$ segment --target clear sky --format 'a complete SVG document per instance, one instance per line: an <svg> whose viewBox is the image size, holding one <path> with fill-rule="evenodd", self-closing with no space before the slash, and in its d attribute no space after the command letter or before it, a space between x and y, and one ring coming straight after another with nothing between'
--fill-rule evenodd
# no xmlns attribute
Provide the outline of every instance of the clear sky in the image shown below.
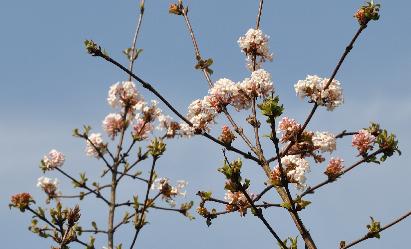
<svg viewBox="0 0 411 249"><path fill-rule="evenodd" d="M110 55L126 63L121 51L130 45L138 12L138 1L109 1L105 0L73 1L31 1L16 0L0 2L0 83L0 152L1 156L0 177L0 231L2 248L49 248L50 241L39 238L27 231L30 215L8 210L9 195L27 190L43 205L43 195L35 186L37 178L41 175L38 165L42 156L53 148L63 151L67 158L65 169L74 174L80 171L94 172L98 176L102 165L85 156L83 142L70 136L72 129L89 123L97 131L101 131L101 121L111 110L106 103L107 90L112 83L126 79L126 75L110 64L86 54L83 45L84 39L93 39L109 51ZM337 76L344 88L345 104L333 112L319 111L308 128L312 130L327 130L337 133L343 130L357 130L374 121L398 135L403 156L395 156L382 165L364 165L308 198L314 203L300 214L320 248L337 248L340 240L353 240L366 233L370 215L385 223L410 209L411 201L408 182L411 171L411 143L409 127L411 119L411 34L410 1L402 0L392 1L382 0L381 21L372 22L358 41ZM272 74L276 90L286 108L286 115L303 122L311 106L296 97L292 84L312 73L327 78L358 27L352 15L363 1L318 0L314 1L266 1L262 18L262 30L270 36L270 47L275 57L273 62L264 66ZM207 85L199 71L194 70L194 59L192 46L182 18L168 14L169 1L146 0L146 13L137 47L145 49L135 66L136 73L151 83L183 113L191 101L207 94ZM144 229L138 241L140 248L155 249L168 248L273 248L274 241L260 221L251 215L242 218L237 213L218 218L209 229L201 217L191 222L179 215L152 211L150 215L151 224ZM237 45L237 39L255 24L258 1L210 0L206 1L188 1L192 23L204 57L214 59L214 81L224 76L238 82L248 76L243 55ZM201 137L169 141L168 151L160 161L158 173L173 180L184 179L189 181L187 200L200 201L194 194L199 190L212 190L216 196L223 198L224 178L216 171L222 160L220 147ZM410 241L411 221L407 220L382 234L382 240L370 240L356 248L406 248ZM269 222L278 229L281 237L298 235L285 211L280 210L266 211ZM98 200L83 203L84 220L96 219L103 227L107 211ZM252 181L251 190L259 191L265 179L262 172L253 163L246 163L245 172ZM357 160L348 140L338 143L338 155L345 159L347 165ZM322 174L325 165L313 166L307 183L314 184L326 178ZM126 245L130 243L132 230L130 226L116 240ZM127 184L120 195L124 198L139 190L136 185ZM69 182L58 175L46 174L60 178L63 191L70 194ZM213 133L216 134L226 121L222 118ZM273 192L269 198L273 203L280 200ZM147 91L141 90L147 99L154 98ZM267 145L266 151L275 150Z"/></svg>

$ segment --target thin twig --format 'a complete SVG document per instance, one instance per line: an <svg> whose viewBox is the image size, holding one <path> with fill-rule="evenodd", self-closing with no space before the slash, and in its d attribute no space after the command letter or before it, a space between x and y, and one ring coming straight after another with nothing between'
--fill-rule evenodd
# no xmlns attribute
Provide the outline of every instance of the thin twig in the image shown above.
<svg viewBox="0 0 411 249"><path fill-rule="evenodd" d="M374 238L376 234L377 234L391 227L405 219L409 216L411 215L411 211L409 211L409 212L400 217L392 222L380 228L378 231L374 232L369 232L365 235L359 239L352 242L340 248L341 249L346 249L351 247L359 243L371 238Z"/></svg>
<svg viewBox="0 0 411 249"><path fill-rule="evenodd" d="M344 170L334 178L330 178L312 187L310 187L299 196L302 197L308 194L313 194L315 191L316 190L330 183L335 182L338 177L340 177L361 164L366 162L371 158L383 152L383 149L379 149L361 160L360 160Z"/></svg>
<svg viewBox="0 0 411 249"><path fill-rule="evenodd" d="M65 172L60 168L57 167L56 170L58 171L68 178L74 182L80 187L86 189L94 194L95 194L96 197L102 199L106 204L110 205L110 202L103 196L98 191L94 190L89 187L84 183L81 183L77 180Z"/></svg>

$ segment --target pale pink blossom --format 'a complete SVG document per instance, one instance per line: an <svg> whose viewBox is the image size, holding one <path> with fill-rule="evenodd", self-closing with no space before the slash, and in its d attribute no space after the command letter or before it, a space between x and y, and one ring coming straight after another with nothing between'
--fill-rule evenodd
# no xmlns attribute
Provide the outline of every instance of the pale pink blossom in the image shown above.
<svg viewBox="0 0 411 249"><path fill-rule="evenodd" d="M298 123L293 119L287 117L283 117L281 121L279 123L279 131L282 132L282 136L280 140L283 143L296 140L297 136L301 129L301 125Z"/></svg>
<svg viewBox="0 0 411 249"><path fill-rule="evenodd" d="M41 176L37 181L37 187L41 188L49 197L49 198L53 198L57 196L58 189L58 185L59 183L57 178L53 179L43 176Z"/></svg>
<svg viewBox="0 0 411 249"><path fill-rule="evenodd" d="M224 198L229 204L230 205L226 205L226 210L231 212L237 209L241 216L244 216L247 212L247 208L249 207L249 203L247 197L241 192L240 191L234 192L227 190L225 194ZM252 201L256 196L256 195L247 191L247 192L249 196Z"/></svg>
<svg viewBox="0 0 411 249"><path fill-rule="evenodd" d="M186 128L188 133L204 132L208 132L210 130L209 126L215 123L214 119L215 119L217 114L215 110L211 107L206 97L203 99L198 99L194 101L189 105L188 110L187 118L193 125L193 127L182 127L183 129Z"/></svg>
<svg viewBox="0 0 411 249"><path fill-rule="evenodd" d="M124 123L120 114L114 113L109 113L105 118L102 123L102 126L103 128L111 139L115 139L114 138L117 134L117 133L121 132L124 127Z"/></svg>
<svg viewBox="0 0 411 249"><path fill-rule="evenodd" d="M137 114L137 118L140 118L146 121L147 122L152 122L162 114L162 110L157 106L158 102L154 100L151 100L150 106L148 103L142 101L136 105L135 106L135 110L139 111L141 113Z"/></svg>
<svg viewBox="0 0 411 249"><path fill-rule="evenodd" d="M105 143L104 142L100 133L92 133L88 138L87 142L86 143L86 150L85 148L86 154L87 156L91 156L96 158L100 158L100 155L102 155L106 153L107 148L107 144Z"/></svg>
<svg viewBox="0 0 411 249"><path fill-rule="evenodd" d="M281 162L283 170L287 177L288 182L294 183L297 189L302 190L306 189L306 173L310 172L310 169L308 161L298 156L292 155L288 155L281 158ZM271 173L270 177L272 181L277 183L281 183L281 173L278 164Z"/></svg>
<svg viewBox="0 0 411 249"><path fill-rule="evenodd" d="M136 118L134 123L133 125L133 129L132 134L134 139L141 141L148 138L151 132L154 130L154 126L150 123L140 118Z"/></svg>
<svg viewBox="0 0 411 249"><path fill-rule="evenodd" d="M142 97L138 92L134 83L130 81L125 81L121 82L118 82L110 87L107 100L110 106L114 107L112 108L119 107L123 107L127 106L130 108L137 104L141 101L143 101Z"/></svg>
<svg viewBox="0 0 411 249"><path fill-rule="evenodd" d="M223 107L224 107L231 103L232 98L236 94L237 90L237 89L234 82L228 79L224 78L222 78L215 82L213 86L209 91L209 95L207 98L208 103L209 101L210 106L214 108L217 112L221 112Z"/></svg>
<svg viewBox="0 0 411 249"><path fill-rule="evenodd" d="M242 51L246 54L247 58L247 66L250 70L259 69L264 61L269 60L267 61L272 61L273 57L272 53L270 53L268 44L269 36L265 35L260 29L249 29L246 34L238 39L238 43ZM253 63L254 58L256 60L255 69Z"/></svg>
<svg viewBox="0 0 411 249"><path fill-rule="evenodd" d="M307 97L311 101L316 103L321 106L326 106L327 110L331 111L343 103L343 98L341 85L339 81L334 79L330 83L327 88L325 88L329 82L329 78L321 78L316 75L308 75L305 80L299 80L294 86L297 95L303 99L303 98Z"/></svg>
<svg viewBox="0 0 411 249"><path fill-rule="evenodd" d="M315 147L319 147L317 148L322 152L330 152L330 153L336 150L336 140L335 135L329 132L315 132L314 136L312 138L313 143Z"/></svg>
<svg viewBox="0 0 411 249"><path fill-rule="evenodd" d="M65 157L64 154L54 149L44 156L42 161L44 166L46 170L52 170L63 165L65 161Z"/></svg>
<svg viewBox="0 0 411 249"><path fill-rule="evenodd" d="M187 192L183 189L187 186L188 183L186 181L182 180L177 181L176 185L174 186L170 185L169 180L168 178L159 178L155 179L151 187L151 189L159 190L162 195L162 197L170 206L174 207L175 205L174 197L179 196L185 197L186 193Z"/></svg>
<svg viewBox="0 0 411 249"><path fill-rule="evenodd" d="M259 97L265 98L272 94L274 91L272 79L270 73L269 73L263 69L260 69L253 72L252 73L250 78L246 78L240 83L236 84L237 90L233 92L236 94L232 97L232 101L231 103L237 110L248 109L251 107L253 99Z"/></svg>
<svg viewBox="0 0 411 249"><path fill-rule="evenodd" d="M354 146L358 150L360 154L364 154L368 152L367 151L372 149L376 138L367 130L363 129L361 130L359 130L357 134L354 135L352 139L352 146Z"/></svg>

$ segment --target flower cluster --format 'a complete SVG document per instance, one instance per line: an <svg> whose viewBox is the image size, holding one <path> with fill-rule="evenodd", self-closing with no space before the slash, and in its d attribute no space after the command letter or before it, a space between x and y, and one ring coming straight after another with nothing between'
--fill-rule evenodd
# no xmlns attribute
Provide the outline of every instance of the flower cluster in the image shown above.
<svg viewBox="0 0 411 249"><path fill-rule="evenodd" d="M18 208L22 211L24 211L28 206L29 208L30 203L34 203L34 201L29 193L18 193L20 194L13 195L11 198L9 206L12 207Z"/></svg>
<svg viewBox="0 0 411 249"><path fill-rule="evenodd" d="M65 157L64 154L54 149L44 156L41 162L41 167L43 171L50 170L52 170L63 165L65 161Z"/></svg>
<svg viewBox="0 0 411 249"><path fill-rule="evenodd" d="M247 58L247 67L251 70L259 69L264 61L265 62L267 60L272 62L273 56L270 52L268 44L269 36L265 35L260 29L249 29L246 34L238 39L238 44L242 51L246 54ZM255 59L257 63L254 65L252 64ZM257 56L261 59L257 61Z"/></svg>
<svg viewBox="0 0 411 249"><path fill-rule="evenodd" d="M43 177L38 178L37 185L37 187L41 188L48 196L51 199L55 198L57 196L58 186L58 181L56 177L54 180L50 178L42 176Z"/></svg>
<svg viewBox="0 0 411 249"><path fill-rule="evenodd" d="M191 135L195 133L208 132L209 130L209 125L214 124L214 120L218 113L222 112L227 105L233 105L238 111L244 109L249 109L253 103L253 99L259 97L266 98L274 91L273 84L270 73L262 69L252 72L251 77L245 79L241 82L237 83L225 78L218 80L209 91L209 95L204 97L203 99L198 99L192 102L188 108L188 112L187 119L193 124L193 128L186 124L181 124L180 127L185 135Z"/></svg>
<svg viewBox="0 0 411 249"><path fill-rule="evenodd" d="M280 120L278 129L282 132L282 136L280 140L280 142L284 143L290 141L295 141L297 138L297 136L301 129L301 125L298 123L293 119L287 117L283 117L281 121Z"/></svg>
<svg viewBox="0 0 411 249"><path fill-rule="evenodd" d="M247 213L247 208L249 207L249 203L245 195L241 192L240 191L234 192L227 190L225 194L224 198L229 204L226 205L226 210L230 212L238 210L238 211L242 217L243 216ZM249 194L251 199L253 199L255 195L253 194Z"/></svg>
<svg viewBox="0 0 411 249"><path fill-rule="evenodd" d="M325 174L331 179L334 180L341 174L343 167L342 162L343 164L343 160L339 158L331 158L327 167L324 173Z"/></svg>
<svg viewBox="0 0 411 249"><path fill-rule="evenodd" d="M310 101L314 102L321 106L326 106L327 110L331 111L343 103L343 99L342 90L340 82L334 79L329 83L329 79L325 78L321 78L316 75L308 75L305 80L299 80L294 86L297 96L302 98L306 97L310 99Z"/></svg>
<svg viewBox="0 0 411 249"><path fill-rule="evenodd" d="M136 88L134 83L130 81L122 81L124 82L119 82L115 84L110 87L107 100L110 106L114 107L112 108L119 107L132 107L139 103L141 101L143 101L143 99L138 92Z"/></svg>
<svg viewBox="0 0 411 249"><path fill-rule="evenodd" d="M178 195L185 197L186 193L187 192L182 190L187 186L187 182L183 180L178 180L176 186L171 186L169 183L169 179L167 178L158 178L156 179L155 179L150 189L154 189L159 190L162 195L162 197L169 205L173 207L175 206L175 202L172 197L180 196Z"/></svg>
<svg viewBox="0 0 411 249"><path fill-rule="evenodd" d="M315 147L316 147L322 152L330 152L330 153L336 150L336 139L334 134L327 132L316 132L312 138L313 143Z"/></svg>
<svg viewBox="0 0 411 249"><path fill-rule="evenodd" d="M225 144L229 145L233 142L236 137L233 133L229 128L229 127L225 125L222 127L222 131L220 137L219 135L219 140Z"/></svg>
<svg viewBox="0 0 411 249"><path fill-rule="evenodd" d="M361 155L367 153L367 151L372 149L376 138L367 130L363 129L361 130L359 130L358 133L353 136L352 141L352 146L354 146L358 150Z"/></svg>
<svg viewBox="0 0 411 249"><path fill-rule="evenodd" d="M288 155L281 158L281 162L283 170L287 177L287 181L291 183L295 183L297 189L302 190L306 187L305 183L306 179L305 174L311 171L307 160L294 155ZM270 177L273 184L277 185L281 185L281 171L278 165L271 173Z"/></svg>
<svg viewBox="0 0 411 249"><path fill-rule="evenodd" d="M191 127L184 124L181 125L182 130L188 135L191 135L195 133L209 132L209 125L216 123L214 120L217 114L214 108L212 108L209 102L207 96L202 99L198 99L194 101L189 105L187 119L194 125Z"/></svg>
<svg viewBox="0 0 411 249"><path fill-rule="evenodd" d="M107 145L103 140L100 133L92 133L88 138L86 144L86 149L85 149L87 157L88 156L90 156L98 158L105 153L106 153Z"/></svg>
<svg viewBox="0 0 411 249"><path fill-rule="evenodd" d="M111 113L107 115L103 121L102 126L103 128L111 139L115 139L113 138L120 132L124 129L125 126L121 115L117 113Z"/></svg>

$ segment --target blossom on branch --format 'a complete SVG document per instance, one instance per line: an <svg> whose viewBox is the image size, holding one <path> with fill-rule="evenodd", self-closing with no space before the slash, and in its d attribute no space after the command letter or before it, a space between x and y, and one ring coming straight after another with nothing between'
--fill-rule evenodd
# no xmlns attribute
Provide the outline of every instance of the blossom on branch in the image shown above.
<svg viewBox="0 0 411 249"><path fill-rule="evenodd" d="M314 136L312 138L313 143L315 147L316 147L322 152L330 152L330 153L336 150L336 140L335 135L329 132L315 132Z"/></svg>
<svg viewBox="0 0 411 249"><path fill-rule="evenodd" d="M102 126L103 128L111 139L113 140L116 135L124 129L124 124L123 119L121 115L117 113L109 113L105 118L102 123Z"/></svg>
<svg viewBox="0 0 411 249"><path fill-rule="evenodd" d="M86 150L85 148L86 154L87 156L91 156L94 157L99 158L106 153L107 147L107 145L103 140L100 133L92 133L88 138L86 144Z"/></svg>
<svg viewBox="0 0 411 249"><path fill-rule="evenodd" d="M329 177L329 179L335 180L341 173L343 168L343 164L342 166L343 160L340 158L331 158L327 167L324 173L325 174Z"/></svg>
<svg viewBox="0 0 411 249"><path fill-rule="evenodd" d="M143 101L142 97L138 92L134 83L130 81L125 81L121 82L118 82L110 87L107 100L110 106L114 107L112 108L119 107L132 107L137 104L141 101Z"/></svg>
<svg viewBox="0 0 411 249"><path fill-rule="evenodd" d="M294 155L288 155L281 158L281 162L284 174L287 176L287 181L295 184L297 189L302 190L306 189L306 183L305 185L306 178L305 174L311 171L310 169L308 161L304 159ZM281 172L279 166L276 166L272 172L270 177L272 182L276 185L281 185Z"/></svg>
<svg viewBox="0 0 411 249"><path fill-rule="evenodd" d="M186 181L182 180L177 181L177 182L176 186L171 186L169 183L169 179L167 178L158 178L156 179L155 179L151 187L151 189L155 189L160 191L162 197L169 205L173 207L175 206L175 201L172 199L177 196L181 196L185 197L186 193L185 189L183 192L183 190L187 185L188 184Z"/></svg>
<svg viewBox="0 0 411 249"><path fill-rule="evenodd" d="M209 103L218 113L222 111L222 108L230 104L233 98L236 94L237 90L236 86L234 82L228 79L224 78L222 78L215 82L213 86L209 91L209 96L207 96L207 100Z"/></svg>
<svg viewBox="0 0 411 249"><path fill-rule="evenodd" d="M278 128L283 134L280 140L280 142L285 143L289 141L295 141L297 140L297 136L302 126L293 119L287 117L283 117L281 121L279 122L279 126Z"/></svg>
<svg viewBox="0 0 411 249"><path fill-rule="evenodd" d="M368 130L362 129L363 130L359 130L358 133L353 136L352 141L352 146L356 148L359 152L361 154L366 154L368 150L369 150L373 149L373 145L375 141L376 137L371 134Z"/></svg>
<svg viewBox="0 0 411 249"><path fill-rule="evenodd" d="M22 212L28 207L29 207L30 203L35 203L32 197L29 193L20 193L12 196L10 201L11 203L9 205L10 208L13 207L20 209Z"/></svg>
<svg viewBox="0 0 411 249"><path fill-rule="evenodd" d="M65 157L64 154L54 149L44 156L41 162L41 167L43 171L50 170L52 170L63 165L65 161Z"/></svg>
<svg viewBox="0 0 411 249"><path fill-rule="evenodd" d="M301 97L302 99L306 97L309 98L311 102L314 102L321 106L326 106L328 111L334 110L335 108L343 103L342 89L339 81L334 79L330 83L328 78L321 78L316 75L308 75L305 80L299 80L294 86L297 96Z"/></svg>
<svg viewBox="0 0 411 249"><path fill-rule="evenodd" d="M139 141L141 141L148 138L150 133L154 130L154 126L150 123L143 119L136 117L135 122L133 126L133 130L132 132L133 138Z"/></svg>
<svg viewBox="0 0 411 249"><path fill-rule="evenodd" d="M37 186L37 187L41 188L48 196L51 199L55 198L57 196L58 186L59 183L57 178L53 179L43 176L39 178L38 177Z"/></svg>
<svg viewBox="0 0 411 249"><path fill-rule="evenodd" d="M247 66L250 70L259 69L264 61L265 62L267 60L271 62L274 56L270 53L268 43L269 37L265 34L259 29L249 29L246 34L238 39L238 43L242 51L246 54L247 58ZM257 64L253 65L253 60L255 60ZM257 57L260 59L257 61Z"/></svg>
<svg viewBox="0 0 411 249"><path fill-rule="evenodd" d="M234 192L227 190L225 194L224 199L230 204L226 205L226 210L230 212L237 210L241 214L239 215L244 216L247 212L247 208L251 207L245 195L241 192L240 191ZM255 198L255 194L249 194L250 198L253 199Z"/></svg>
<svg viewBox="0 0 411 249"><path fill-rule="evenodd" d="M198 99L194 101L189 105L187 118L193 125L193 127L188 126L190 125L182 124L181 127L182 131L188 136L196 133L201 133L210 131L209 125L214 124L215 122L215 118L217 114L215 110L211 106L206 97L203 99Z"/></svg>

